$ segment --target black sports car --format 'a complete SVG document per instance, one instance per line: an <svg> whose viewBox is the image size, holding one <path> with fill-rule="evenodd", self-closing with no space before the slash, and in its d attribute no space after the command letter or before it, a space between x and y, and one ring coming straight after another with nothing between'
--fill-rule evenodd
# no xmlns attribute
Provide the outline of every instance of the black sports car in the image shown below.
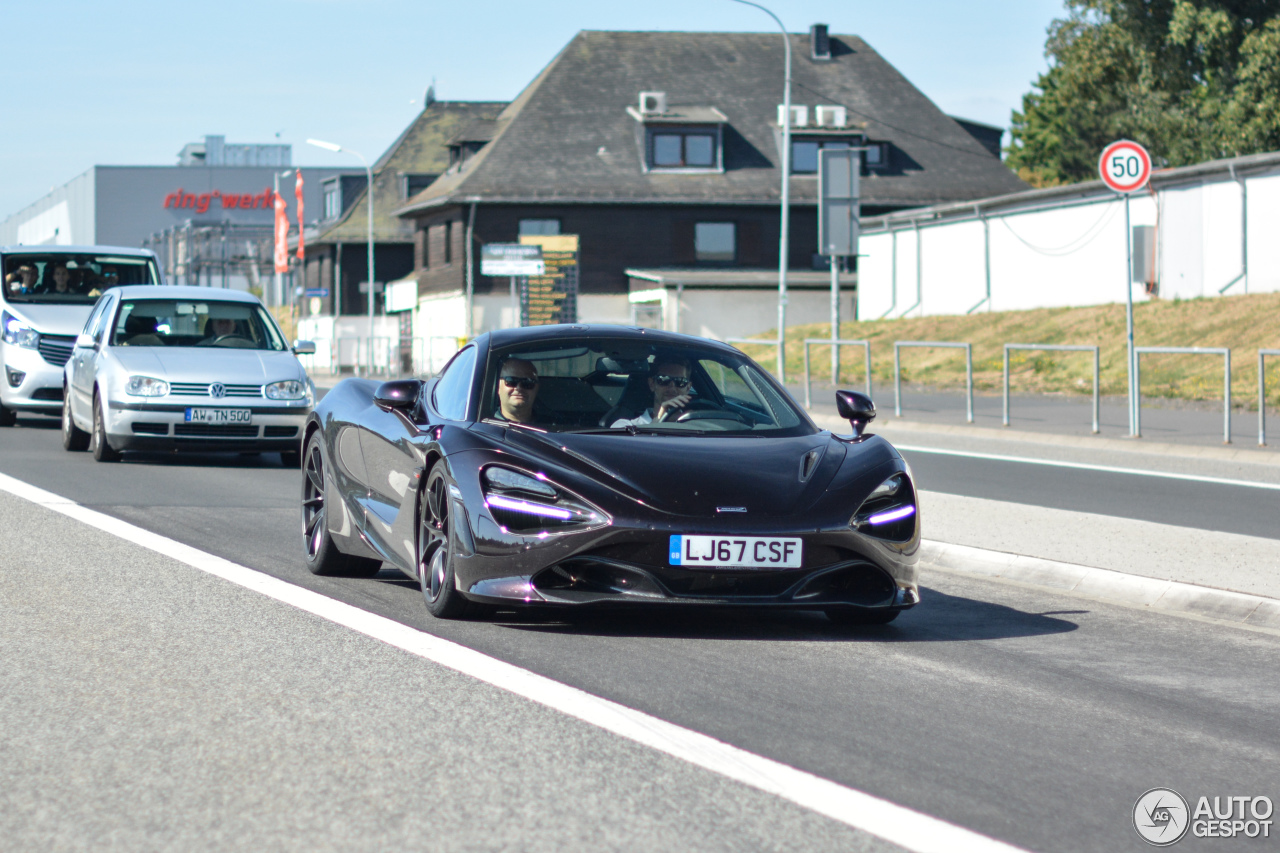
<svg viewBox="0 0 1280 853"><path fill-rule="evenodd" d="M496 331L475 338L431 381L344 379L317 405L304 430L303 537L308 567L317 574L372 575L386 561L420 582L430 612L442 618L467 617L492 606L748 605L822 610L837 623L884 623L918 602L916 564L920 538L919 512L910 468L887 440L862 431L875 412L871 400L856 392L837 391L838 409L853 425L852 437L820 430L775 379L737 349L706 339L630 327L566 325Z"/></svg>

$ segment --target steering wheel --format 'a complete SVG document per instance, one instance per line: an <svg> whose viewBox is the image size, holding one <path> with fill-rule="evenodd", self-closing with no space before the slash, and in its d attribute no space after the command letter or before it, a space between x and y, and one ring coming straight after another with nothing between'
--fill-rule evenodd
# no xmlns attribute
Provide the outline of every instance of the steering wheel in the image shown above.
<svg viewBox="0 0 1280 853"><path fill-rule="evenodd" d="M661 419L661 422L672 422L683 423L688 421L706 419L729 420L735 420L751 426L750 422L738 413L720 408L715 404L707 400L691 399L681 408L669 409Z"/></svg>
<svg viewBox="0 0 1280 853"><path fill-rule="evenodd" d="M242 335L231 333L220 335L212 339L207 345L212 346L216 346L223 345L225 341L233 348L242 348L251 347L254 345L252 340ZM242 344L228 343L233 341L240 341L245 342Z"/></svg>

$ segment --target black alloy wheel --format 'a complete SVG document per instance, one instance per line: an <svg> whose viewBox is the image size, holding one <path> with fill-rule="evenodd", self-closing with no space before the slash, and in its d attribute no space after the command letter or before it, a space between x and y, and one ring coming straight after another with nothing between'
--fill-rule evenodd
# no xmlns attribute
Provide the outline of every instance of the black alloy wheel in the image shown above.
<svg viewBox="0 0 1280 853"><path fill-rule="evenodd" d="M471 618L483 612L483 607L467 600L456 588L454 572L455 540L453 533L453 516L450 488L453 484L443 464L438 462L432 469L418 503L417 570L423 595L428 609L436 618L450 619Z"/></svg>
<svg viewBox="0 0 1280 853"><path fill-rule="evenodd" d="M101 462L115 462L120 460L120 453L109 446L105 431L105 418L103 412L103 403L96 389L93 399L93 429L90 441L90 449L95 460Z"/></svg>
<svg viewBox="0 0 1280 853"><path fill-rule="evenodd" d="M899 615L901 610L886 608L865 608L849 607L847 608L829 608L824 611L830 621L835 624L842 627L850 627L884 625L893 622Z"/></svg>
<svg viewBox="0 0 1280 853"><path fill-rule="evenodd" d="M307 567L313 574L326 576L371 577L381 569L381 561L347 554L340 551L329 532L326 506L325 465L322 434L317 431L308 442L301 498L303 543Z"/></svg>
<svg viewBox="0 0 1280 853"><path fill-rule="evenodd" d="M89 447L90 435L76 426L71 414L69 392L65 391L62 410L62 442L65 450L75 452L84 451Z"/></svg>

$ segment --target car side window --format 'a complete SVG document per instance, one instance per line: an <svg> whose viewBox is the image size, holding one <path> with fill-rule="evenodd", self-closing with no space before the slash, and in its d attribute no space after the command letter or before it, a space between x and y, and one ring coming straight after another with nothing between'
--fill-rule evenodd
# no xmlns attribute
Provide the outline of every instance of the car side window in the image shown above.
<svg viewBox="0 0 1280 853"><path fill-rule="evenodd" d="M476 359L476 348L472 346L463 349L445 366L432 392L432 401L435 408L443 417L453 420L464 420L466 415Z"/></svg>
<svg viewBox="0 0 1280 853"><path fill-rule="evenodd" d="M81 334L92 335L99 318L101 315L106 304L107 300L101 300L95 307L87 319Z"/></svg>
<svg viewBox="0 0 1280 853"><path fill-rule="evenodd" d="M93 319L93 325L88 333L100 344L102 343L105 330L108 326L108 320L113 312L115 299L113 298L104 299L99 308L96 319Z"/></svg>

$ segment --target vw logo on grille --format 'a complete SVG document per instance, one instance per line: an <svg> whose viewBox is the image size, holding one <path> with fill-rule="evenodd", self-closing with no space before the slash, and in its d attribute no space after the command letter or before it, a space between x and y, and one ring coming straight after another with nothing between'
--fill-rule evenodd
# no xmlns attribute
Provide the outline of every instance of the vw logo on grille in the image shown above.
<svg viewBox="0 0 1280 853"><path fill-rule="evenodd" d="M221 383L215 382L210 385L208 390L211 397L218 398L224 397L226 393L226 387Z"/></svg>

